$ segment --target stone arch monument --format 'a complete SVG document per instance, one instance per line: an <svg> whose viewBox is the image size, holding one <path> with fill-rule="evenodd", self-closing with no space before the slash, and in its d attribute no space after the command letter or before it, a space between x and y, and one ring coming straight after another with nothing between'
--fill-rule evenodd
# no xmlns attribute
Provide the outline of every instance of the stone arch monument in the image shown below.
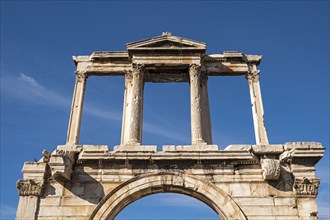
<svg viewBox="0 0 330 220"><path fill-rule="evenodd" d="M127 44L127 51L119 52L95 52L88 56L73 56L77 70L66 144L58 146L53 152L43 151L43 157L37 162L26 162L23 167L23 179L17 181L18 192L20 197L16 217L18 219L58 220L63 219L99 220L104 219L113 219L126 206L142 197L155 193L170 192L185 194L196 198L210 206L224 220L265 219L317 219L317 209L316 198L320 179L315 178L315 165L323 156L325 147L315 142L293 142L282 144L269 144L264 122L263 109L259 79L260 72L257 68L261 60L261 56L232 51L221 54L207 55L205 43L171 35L168 31L160 36ZM161 152L153 145L144 145L142 139L143 107L144 84L148 82L188 82L190 86L191 120L191 144L183 146L173 145L164 146ZM231 145L220 151L212 141L212 135L207 83L209 76L245 76L249 87L256 141L256 145ZM112 148L101 145L84 145L79 143L80 126L87 78L94 76L119 76L125 77L125 87L121 142Z"/></svg>

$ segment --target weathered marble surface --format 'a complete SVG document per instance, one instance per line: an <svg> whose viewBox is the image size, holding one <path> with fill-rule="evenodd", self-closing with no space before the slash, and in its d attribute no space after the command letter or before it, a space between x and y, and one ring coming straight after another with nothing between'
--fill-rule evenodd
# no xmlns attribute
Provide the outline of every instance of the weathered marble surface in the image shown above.
<svg viewBox="0 0 330 220"><path fill-rule="evenodd" d="M272 145L269 144L265 125L259 78L260 72L257 68L261 60L261 55L246 55L240 52L232 51L216 54L207 55L205 43L174 36L166 32L161 36L126 44L128 51L114 52L95 52L88 56L73 56L76 67L76 78L68 129L66 145L59 145L53 152L43 151L40 162L26 162L22 168L23 178L17 182L18 193L20 197L16 218L20 220L63 220L112 219L127 205L144 196L156 193L170 192L187 194L202 201L214 209L222 220L242 219L271 220L317 219L317 209L316 198L320 181L315 175L315 165L323 156L325 150L320 143L310 142L296 142ZM190 82L191 130L191 145L171 145L163 146L162 151L157 151L157 146L144 144L142 138L144 84L150 82ZM207 84L208 76L246 76L249 87L256 141L256 145L231 145L220 151L217 145L212 142L212 136ZM103 145L79 145L80 128L87 78L91 76L119 76L125 76L125 86L121 141L118 146L110 147Z"/></svg>
<svg viewBox="0 0 330 220"><path fill-rule="evenodd" d="M122 149L111 151L108 146L80 145L76 146L77 151L63 152L64 146L59 146L51 155L49 162L28 162L23 166L24 179L18 182L20 200L17 212L17 219L111 219L122 210L123 205L131 203L142 197L153 193L170 192L188 194L203 201L216 211L221 219L316 219L317 207L316 201L317 189L321 181L315 177L315 165L321 158L325 150L319 143L311 142L300 142L280 145L232 145L223 150L218 150L212 147L208 150L197 149L193 146L164 146L164 151L126 151ZM280 161L280 157L287 152L291 152L290 159ZM58 159L59 155L63 157L73 154L73 159Z"/></svg>

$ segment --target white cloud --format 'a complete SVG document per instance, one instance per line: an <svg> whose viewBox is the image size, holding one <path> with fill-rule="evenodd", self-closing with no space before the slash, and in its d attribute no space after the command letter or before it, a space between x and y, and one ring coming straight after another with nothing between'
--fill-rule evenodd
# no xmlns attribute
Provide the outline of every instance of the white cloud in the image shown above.
<svg viewBox="0 0 330 220"><path fill-rule="evenodd" d="M186 136L176 130L172 127L168 127L166 128L155 125L146 121L144 122L143 123L143 127L144 131L149 133L164 137L169 139L169 143L174 140L176 141L180 141L182 143L189 143L190 141L189 137Z"/></svg>
<svg viewBox="0 0 330 220"><path fill-rule="evenodd" d="M39 87L41 87L36 81L36 80L31 77L28 76L22 73L21 72L18 78L18 80L21 80L19 81L25 82L31 85L32 86L41 88Z"/></svg>
<svg viewBox="0 0 330 220"><path fill-rule="evenodd" d="M19 76L11 76L3 74L1 82L1 93L8 97L18 98L19 99L38 104L64 107L70 106L70 99L69 99L50 90L41 85L33 78L25 74L21 73L20 72Z"/></svg>
<svg viewBox="0 0 330 220"><path fill-rule="evenodd" d="M65 96L57 93L45 87L39 83L34 78L23 73L21 73L17 76L12 76L4 74L2 75L1 86L1 92L6 96L15 98L29 102L42 105L46 105L54 107L65 107L65 109L69 109L71 105L71 98ZM169 143L173 140L178 141L185 143L189 143L189 136L188 138L176 130L175 130L167 124L166 128L161 127L147 121L144 121L144 131L148 133L164 137L169 139ZM122 117L122 113L117 111L99 108L89 103L85 103L84 108L84 113L88 114L88 115L116 122L121 122ZM167 122L169 121L158 115L157 121L162 121Z"/></svg>

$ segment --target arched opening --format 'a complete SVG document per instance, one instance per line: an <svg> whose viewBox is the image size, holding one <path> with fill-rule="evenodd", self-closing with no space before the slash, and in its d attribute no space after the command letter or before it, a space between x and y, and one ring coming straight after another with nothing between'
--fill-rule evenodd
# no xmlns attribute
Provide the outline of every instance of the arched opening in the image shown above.
<svg viewBox="0 0 330 220"><path fill-rule="evenodd" d="M138 176L121 184L110 192L103 198L90 216L90 220L113 219L127 206L141 198L152 194L168 192L175 193L185 194L195 198L205 203L215 211L222 220L236 219L239 220L246 220L245 216L239 207L229 195L212 183L206 180L197 178L180 172L158 172Z"/></svg>
<svg viewBox="0 0 330 220"><path fill-rule="evenodd" d="M129 205L125 208L116 216L115 220L132 219L197 219L205 219L214 220L219 219L218 214L204 203L190 196L181 194L173 193L159 193L144 197L140 199Z"/></svg>

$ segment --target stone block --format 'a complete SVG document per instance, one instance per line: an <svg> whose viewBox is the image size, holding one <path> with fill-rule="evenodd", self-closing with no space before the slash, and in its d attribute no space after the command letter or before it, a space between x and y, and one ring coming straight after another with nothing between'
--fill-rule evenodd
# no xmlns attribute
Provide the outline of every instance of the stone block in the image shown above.
<svg viewBox="0 0 330 220"><path fill-rule="evenodd" d="M81 206L77 205L79 206L44 206L44 208L40 209L39 212L39 216L42 217L60 217L64 219L71 218L80 219L78 220L85 218L91 214L89 213L92 213L94 206Z"/></svg>
<svg viewBox="0 0 330 220"><path fill-rule="evenodd" d="M228 146L223 150L228 151L246 151L250 152L252 148L252 145L230 145Z"/></svg>
<svg viewBox="0 0 330 220"><path fill-rule="evenodd" d="M281 172L280 164L279 160L269 159L263 159L261 160L261 164L263 180L278 180L280 176L280 170Z"/></svg>
<svg viewBox="0 0 330 220"><path fill-rule="evenodd" d="M294 148L301 149L312 149L323 148L322 144L318 142L288 142L284 144L284 149L286 150L290 150Z"/></svg>
<svg viewBox="0 0 330 220"><path fill-rule="evenodd" d="M20 197L18 207L16 213L16 219L19 220L35 219L35 217L38 207L38 197L32 196L23 196L25 197Z"/></svg>
<svg viewBox="0 0 330 220"><path fill-rule="evenodd" d="M24 180L25 179L32 179L38 181L42 181L47 175L47 164L42 162L25 162L22 171Z"/></svg>
<svg viewBox="0 0 330 220"><path fill-rule="evenodd" d="M235 201L241 206L273 206L274 204L274 198L272 197L235 197Z"/></svg>
<svg viewBox="0 0 330 220"><path fill-rule="evenodd" d="M104 196L104 190L102 185L98 182L94 182L92 183L87 183L83 184L85 185L84 187L84 191L83 195L87 197L91 196L94 197L100 197Z"/></svg>
<svg viewBox="0 0 330 220"><path fill-rule="evenodd" d="M166 152L177 151L181 152L179 151L216 151L218 150L218 146L216 145L164 145L163 147L163 151Z"/></svg>
<svg viewBox="0 0 330 220"><path fill-rule="evenodd" d="M40 204L41 208L43 206L60 206L61 199L64 197L51 197L49 196L45 198L41 198L40 200Z"/></svg>
<svg viewBox="0 0 330 220"><path fill-rule="evenodd" d="M114 147L114 151L121 152L157 152L157 146L153 145L119 145Z"/></svg>
<svg viewBox="0 0 330 220"><path fill-rule="evenodd" d="M252 147L253 153L258 154L281 154L284 150L283 145L253 145Z"/></svg>
<svg viewBox="0 0 330 220"><path fill-rule="evenodd" d="M83 151L94 152L105 152L109 151L109 147L106 145L82 145L82 149Z"/></svg>

